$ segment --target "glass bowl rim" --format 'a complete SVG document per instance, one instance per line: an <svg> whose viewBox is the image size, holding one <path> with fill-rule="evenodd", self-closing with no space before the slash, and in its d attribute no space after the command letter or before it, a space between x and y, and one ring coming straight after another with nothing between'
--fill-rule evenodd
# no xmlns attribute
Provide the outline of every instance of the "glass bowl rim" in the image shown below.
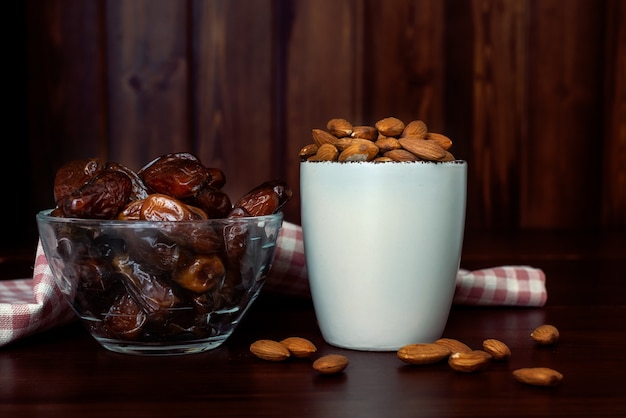
<svg viewBox="0 0 626 418"><path fill-rule="evenodd" d="M281 222L284 218L283 212L281 211L267 215L234 217L224 218L215 218L204 220L180 221L166 221L132 220L106 219L59 217L50 215L54 209L45 209L36 214L37 221L50 224L54 223L61 224L70 224L88 226L134 228L140 227L147 228L157 228L165 226L194 226L199 227L203 226L237 224L243 224L263 222Z"/></svg>

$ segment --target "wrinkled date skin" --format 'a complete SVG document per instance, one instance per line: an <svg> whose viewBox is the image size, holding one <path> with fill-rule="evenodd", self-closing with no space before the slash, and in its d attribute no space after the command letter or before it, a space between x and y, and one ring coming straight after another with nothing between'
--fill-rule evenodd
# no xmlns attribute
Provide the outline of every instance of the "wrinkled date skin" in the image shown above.
<svg viewBox="0 0 626 418"><path fill-rule="evenodd" d="M281 209L284 205L292 196L292 191L283 180L273 180L264 183L258 186L244 195L236 203L234 207L243 209L252 216L259 216L268 215L276 212Z"/></svg>
<svg viewBox="0 0 626 418"><path fill-rule="evenodd" d="M106 168L112 170L121 172L127 175L131 181L132 187L130 198L131 201L139 200L144 199L149 196L149 190L141 179L138 174L128 167L124 165L117 163L111 162L106 163Z"/></svg>
<svg viewBox="0 0 626 418"><path fill-rule="evenodd" d="M151 229L130 231L114 230L104 233L68 224L58 231L57 247L66 267L65 273L71 280L79 280L73 304L81 314L100 319L89 325L99 337L136 341L161 341L165 338L183 340L208 337L216 332L210 322L215 313L223 309L227 311L247 297L250 287L267 272L256 272L255 260L248 260L247 251L254 253L258 244L249 238L251 233L244 222L238 222L238 218L267 215L278 212L291 197L291 191L285 182L278 180L268 181L252 189L233 204L229 196L221 189L227 179L221 169L204 167L198 158L188 153L174 153L156 158L136 173L123 165L94 158L73 161L60 168L55 179L54 194L57 205L51 216L93 219L115 219L125 221L163 221L158 233ZM224 219L223 225L197 222L208 219Z"/></svg>
<svg viewBox="0 0 626 418"><path fill-rule="evenodd" d="M202 164L196 157L188 153L177 153L175 154L168 154L157 158L140 170L138 174L146 186L154 192L170 195L175 198L180 199L192 196L206 184L211 178L209 171Z"/></svg>
<svg viewBox="0 0 626 418"><path fill-rule="evenodd" d="M95 175L79 188L62 199L59 205L64 216L68 217L92 219L113 219L127 203L132 190L132 184L130 179L126 174L112 170L102 170Z"/></svg>
<svg viewBox="0 0 626 418"><path fill-rule="evenodd" d="M60 168L56 173L54 183L54 199L57 204L79 188L105 167L105 163L100 158L90 158L71 161Z"/></svg>
<svg viewBox="0 0 626 418"><path fill-rule="evenodd" d="M232 204L229 197L225 192L218 188L209 184L207 184L196 193L193 197L185 199L185 202L189 204L197 207L205 211L209 219L219 219L227 217L232 209Z"/></svg>

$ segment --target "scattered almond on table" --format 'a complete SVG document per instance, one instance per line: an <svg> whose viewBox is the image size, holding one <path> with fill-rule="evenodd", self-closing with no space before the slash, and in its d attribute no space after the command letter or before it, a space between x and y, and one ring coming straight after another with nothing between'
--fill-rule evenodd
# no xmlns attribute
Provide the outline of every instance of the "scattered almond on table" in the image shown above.
<svg viewBox="0 0 626 418"><path fill-rule="evenodd" d="M349 364L349 359L345 356L338 354L329 354L316 359L313 363L313 369L322 374L334 374L342 372Z"/></svg>
<svg viewBox="0 0 626 418"><path fill-rule="evenodd" d="M303 337L291 336L278 341L267 339L261 339L254 342L250 345L250 352L260 359L273 362L278 362L285 361L291 357L304 359L312 357L315 352L317 352L317 347L309 340ZM337 354L329 354L317 358L312 364L313 369L319 373L327 375L340 373L349 365L349 359L345 356Z"/></svg>
<svg viewBox="0 0 626 418"><path fill-rule="evenodd" d="M558 329L554 326L549 324L545 324L538 327L532 331L530 335L533 340L539 344L544 345L550 345L556 343L558 340L560 335Z"/></svg>
<svg viewBox="0 0 626 418"><path fill-rule="evenodd" d="M503 360L508 359L511 355L511 351L509 347L504 343L496 339L485 339L482 345L484 350L492 356L494 360Z"/></svg>
<svg viewBox="0 0 626 418"><path fill-rule="evenodd" d="M303 358L309 357L318 350L316 347L310 340L300 337L287 337L279 342L286 347L294 357Z"/></svg>
<svg viewBox="0 0 626 418"><path fill-rule="evenodd" d="M561 383L563 376L561 373L553 369L544 367L534 367L532 368L522 368L514 370L512 373L515 379L522 383L537 386L555 386Z"/></svg>
<svg viewBox="0 0 626 418"><path fill-rule="evenodd" d="M492 358L492 355L482 350L473 350L470 352L457 352L452 354L448 359L449 366L454 370L460 372L469 373L479 371L488 365Z"/></svg>
<svg viewBox="0 0 626 418"><path fill-rule="evenodd" d="M289 349L279 342L273 340L265 339L255 341L250 346L250 351L259 358L269 361L276 361L276 362L285 360L291 356Z"/></svg>
<svg viewBox="0 0 626 418"><path fill-rule="evenodd" d="M492 361L507 361L511 356L511 351L507 344L500 340L492 338L483 340L481 349L474 349L460 340L452 338L441 338L432 343L418 343L406 345L397 350L396 355L402 361L411 365L421 366L433 364L446 360L451 370L463 373L471 373L483 370ZM284 361L292 357L304 359L311 358L317 351L317 347L309 340L303 337L291 336L278 341L263 338L250 344L250 352L262 360L274 362ZM563 375L556 370L546 367L529 367L515 369L512 373L515 380L522 383L535 386L557 386L563 379ZM349 364L349 360L346 356L339 354L327 354L315 359L312 364L313 369L320 374L329 375L343 372ZM553 344L558 340L559 334L558 329L552 325L541 325L531 332L531 338L541 344Z"/></svg>

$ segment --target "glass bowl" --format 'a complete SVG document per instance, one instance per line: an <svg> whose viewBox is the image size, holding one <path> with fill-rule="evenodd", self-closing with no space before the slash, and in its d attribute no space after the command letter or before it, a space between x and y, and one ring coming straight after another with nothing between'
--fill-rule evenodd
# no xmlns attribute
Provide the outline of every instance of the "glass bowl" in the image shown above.
<svg viewBox="0 0 626 418"><path fill-rule="evenodd" d="M36 215L41 242L56 283L67 301L91 334L104 348L115 352L146 355L171 355L195 353L211 350L223 344L235 329L259 294L269 274L283 217L282 213L255 217L238 217L198 221L179 221L99 220L55 217L47 210Z"/></svg>

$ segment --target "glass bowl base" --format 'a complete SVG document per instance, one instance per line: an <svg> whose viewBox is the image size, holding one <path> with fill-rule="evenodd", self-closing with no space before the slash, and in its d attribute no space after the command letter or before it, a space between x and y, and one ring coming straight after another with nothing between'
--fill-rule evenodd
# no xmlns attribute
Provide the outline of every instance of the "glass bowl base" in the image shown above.
<svg viewBox="0 0 626 418"><path fill-rule="evenodd" d="M114 340L99 338L95 338L101 346L110 351L118 353L148 356L166 356L196 354L212 350L222 345L228 337L226 336L220 336L209 339L204 339L201 341L188 341L176 343L142 343Z"/></svg>

